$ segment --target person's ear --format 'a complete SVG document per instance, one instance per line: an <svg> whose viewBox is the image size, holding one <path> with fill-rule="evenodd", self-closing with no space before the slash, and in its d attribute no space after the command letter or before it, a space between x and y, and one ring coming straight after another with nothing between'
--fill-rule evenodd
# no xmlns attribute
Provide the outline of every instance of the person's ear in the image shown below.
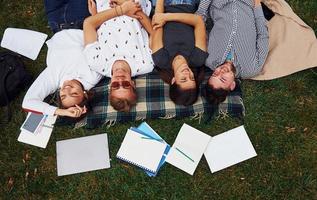
<svg viewBox="0 0 317 200"><path fill-rule="evenodd" d="M171 80L171 85L173 85L176 81L175 77L174 76Z"/></svg>
<svg viewBox="0 0 317 200"><path fill-rule="evenodd" d="M88 99L88 95L87 91L84 90L83 92L84 94L84 98Z"/></svg>
<svg viewBox="0 0 317 200"><path fill-rule="evenodd" d="M234 80L230 85L230 90L233 91L234 90L236 86L236 82Z"/></svg>
<svg viewBox="0 0 317 200"><path fill-rule="evenodd" d="M136 84L135 80L131 80L131 85L135 88L136 88Z"/></svg>

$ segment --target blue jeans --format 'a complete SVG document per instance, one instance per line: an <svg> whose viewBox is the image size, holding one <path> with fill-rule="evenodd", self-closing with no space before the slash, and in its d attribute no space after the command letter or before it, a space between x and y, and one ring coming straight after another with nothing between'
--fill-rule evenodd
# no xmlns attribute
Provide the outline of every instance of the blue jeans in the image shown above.
<svg viewBox="0 0 317 200"><path fill-rule="evenodd" d="M90 14L88 10L88 7L87 0L45 0L44 2L46 14L48 19L48 23L52 31L55 33L63 29L68 29L72 28L77 29L82 29L83 22L86 17L90 16Z"/></svg>
<svg viewBox="0 0 317 200"><path fill-rule="evenodd" d="M165 6L172 5L188 4L191 5L198 5L198 4L200 0L165 0L164 3ZM152 0L152 4L154 8L156 4L156 2L158 0Z"/></svg>

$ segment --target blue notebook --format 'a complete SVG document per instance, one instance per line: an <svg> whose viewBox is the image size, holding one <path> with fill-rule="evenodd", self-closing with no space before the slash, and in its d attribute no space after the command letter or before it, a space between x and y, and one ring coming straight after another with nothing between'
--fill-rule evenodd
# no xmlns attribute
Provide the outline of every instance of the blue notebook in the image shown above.
<svg viewBox="0 0 317 200"><path fill-rule="evenodd" d="M151 172L147 170L144 170L147 175L151 177L155 177L157 174L159 170L163 165L165 162L166 156L168 153L170 149L170 145L168 145L153 129L145 122L144 122L137 127L138 128L132 127L130 129L147 137L154 139L163 143L167 144L164 154L163 154L159 164L158 168L155 173Z"/></svg>

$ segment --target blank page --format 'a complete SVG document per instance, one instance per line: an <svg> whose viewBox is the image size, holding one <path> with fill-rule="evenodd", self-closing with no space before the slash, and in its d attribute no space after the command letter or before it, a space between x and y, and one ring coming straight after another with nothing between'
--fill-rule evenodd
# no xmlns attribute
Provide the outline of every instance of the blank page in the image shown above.
<svg viewBox="0 0 317 200"><path fill-rule="evenodd" d="M83 137L72 139L64 140L56 142L57 167L57 172L58 176L60 176L78 173L96 170L108 168L110 167L110 163L109 154L107 134L101 134L97 135Z"/></svg>
<svg viewBox="0 0 317 200"><path fill-rule="evenodd" d="M151 139L143 135L129 129L127 132L125 137L117 154L118 158L135 165L154 173L157 171L160 161L163 155L166 148L167 144L158 141L154 139Z"/></svg>
<svg viewBox="0 0 317 200"><path fill-rule="evenodd" d="M205 156L211 171L213 173L248 159L256 156L257 155L253 146L243 126L241 126L223 133L213 137L210 142L205 153L204 154Z"/></svg>
<svg viewBox="0 0 317 200"><path fill-rule="evenodd" d="M211 137L208 135L184 123L180 130L174 143L167 156L166 161L167 162L184 171L192 175L194 172L208 144Z"/></svg>

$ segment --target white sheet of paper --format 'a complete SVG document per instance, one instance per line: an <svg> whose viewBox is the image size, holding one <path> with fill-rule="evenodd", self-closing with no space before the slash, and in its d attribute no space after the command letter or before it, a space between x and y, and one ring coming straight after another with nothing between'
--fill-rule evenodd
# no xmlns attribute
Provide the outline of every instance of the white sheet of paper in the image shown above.
<svg viewBox="0 0 317 200"><path fill-rule="evenodd" d="M196 168L211 138L210 136L186 124L183 124L174 143L167 156L166 161L167 162L184 171L192 175L193 175ZM184 156L187 155L188 157Z"/></svg>
<svg viewBox="0 0 317 200"><path fill-rule="evenodd" d="M238 127L218 135L213 137L210 142L205 153L204 154L205 156L211 171L213 173L228 167L256 156L257 155L253 146L243 126Z"/></svg>
<svg viewBox="0 0 317 200"><path fill-rule="evenodd" d="M108 144L107 134L99 134L97 135L89 136L72 139L69 139L56 142L57 169L58 176L73 174L101 169L110 168L110 162Z"/></svg>
<svg viewBox="0 0 317 200"><path fill-rule="evenodd" d="M7 28L4 33L3 38L1 42L1 46L10 50L16 52L33 60L35 60L37 57L47 37L47 34L25 29L11 28Z"/></svg>
<svg viewBox="0 0 317 200"><path fill-rule="evenodd" d="M48 116L45 121L43 125L36 130L37 132L36 134L28 132L29 131L23 130L22 130L18 138L18 141L24 143L32 145L43 148L47 148L46 147L52 133L54 124L56 120L57 116Z"/></svg>

